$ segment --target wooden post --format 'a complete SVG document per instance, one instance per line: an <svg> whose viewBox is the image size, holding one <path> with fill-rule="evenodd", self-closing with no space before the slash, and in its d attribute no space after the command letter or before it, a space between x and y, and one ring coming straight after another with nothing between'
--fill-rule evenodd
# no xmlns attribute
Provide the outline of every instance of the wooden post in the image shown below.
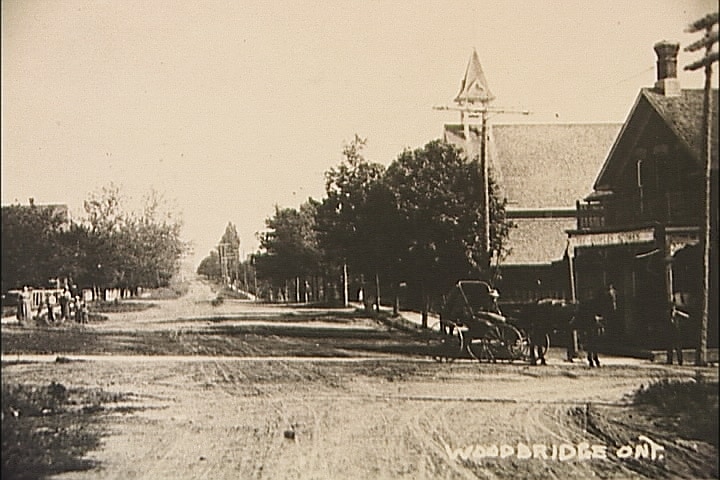
<svg viewBox="0 0 720 480"><path fill-rule="evenodd" d="M347 271L347 263L343 263L343 294L344 304L343 302L344 307L348 307L349 303L349 299Z"/></svg>

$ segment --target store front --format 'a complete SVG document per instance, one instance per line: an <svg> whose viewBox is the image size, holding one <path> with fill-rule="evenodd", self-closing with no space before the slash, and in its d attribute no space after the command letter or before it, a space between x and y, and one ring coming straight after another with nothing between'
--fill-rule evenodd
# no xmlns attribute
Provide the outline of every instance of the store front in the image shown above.
<svg viewBox="0 0 720 480"><path fill-rule="evenodd" d="M692 320L686 327L683 335L688 346L692 346L697 343L702 285L698 283L698 273L702 267L702 258L699 247L699 232L691 229L667 231L659 226L629 230L600 232L570 231L568 252L573 300L581 303L594 302L603 297L611 297L615 306L606 316L607 330L609 337L625 344L655 348L664 348L670 308L674 304L690 313Z"/></svg>

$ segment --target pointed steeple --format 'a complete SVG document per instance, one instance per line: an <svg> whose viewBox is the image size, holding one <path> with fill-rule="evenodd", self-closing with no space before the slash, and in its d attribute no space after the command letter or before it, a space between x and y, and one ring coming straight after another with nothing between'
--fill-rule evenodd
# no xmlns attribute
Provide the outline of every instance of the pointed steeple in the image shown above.
<svg viewBox="0 0 720 480"><path fill-rule="evenodd" d="M477 52L474 48L463 79L461 85L461 89L454 101L459 104L487 103L491 101L495 98L489 88L479 60Z"/></svg>

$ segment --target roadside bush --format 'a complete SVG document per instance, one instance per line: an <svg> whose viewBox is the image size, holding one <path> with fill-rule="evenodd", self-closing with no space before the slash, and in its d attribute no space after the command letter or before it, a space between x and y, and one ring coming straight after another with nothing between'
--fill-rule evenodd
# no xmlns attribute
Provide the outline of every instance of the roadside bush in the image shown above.
<svg viewBox="0 0 720 480"><path fill-rule="evenodd" d="M174 282L169 285L170 286L144 290L143 298L153 300L163 300L176 299L186 295L189 290L189 282Z"/></svg>

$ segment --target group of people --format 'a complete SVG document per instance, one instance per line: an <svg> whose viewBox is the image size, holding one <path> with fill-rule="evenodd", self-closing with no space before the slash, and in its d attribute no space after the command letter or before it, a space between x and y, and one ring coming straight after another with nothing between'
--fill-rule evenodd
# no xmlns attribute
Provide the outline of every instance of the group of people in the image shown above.
<svg viewBox="0 0 720 480"><path fill-rule="evenodd" d="M609 284L607 290L603 294L597 295L580 305L576 315L570 319L567 353L567 361L572 362L577 355L578 335L578 329L584 333L583 345L587 355L587 361L590 367L599 367L598 349L605 342L606 330L610 330L610 337L622 335L622 327L618 312L618 295L613 285ZM682 343L683 333L690 318L690 314L680 308L675 302L670 305L670 316L661 330L666 348L666 364L672 364L675 356L679 365L683 365L683 358Z"/></svg>
<svg viewBox="0 0 720 480"><path fill-rule="evenodd" d="M54 323L59 321L74 320L79 323L87 323L89 316L88 305L80 295L73 295L68 286L65 286L61 292L57 294L53 291L48 291L40 303L38 304L36 318L41 318L46 311L48 323ZM18 295L17 304L17 319L22 323L28 323L32 318L32 292L26 285Z"/></svg>

